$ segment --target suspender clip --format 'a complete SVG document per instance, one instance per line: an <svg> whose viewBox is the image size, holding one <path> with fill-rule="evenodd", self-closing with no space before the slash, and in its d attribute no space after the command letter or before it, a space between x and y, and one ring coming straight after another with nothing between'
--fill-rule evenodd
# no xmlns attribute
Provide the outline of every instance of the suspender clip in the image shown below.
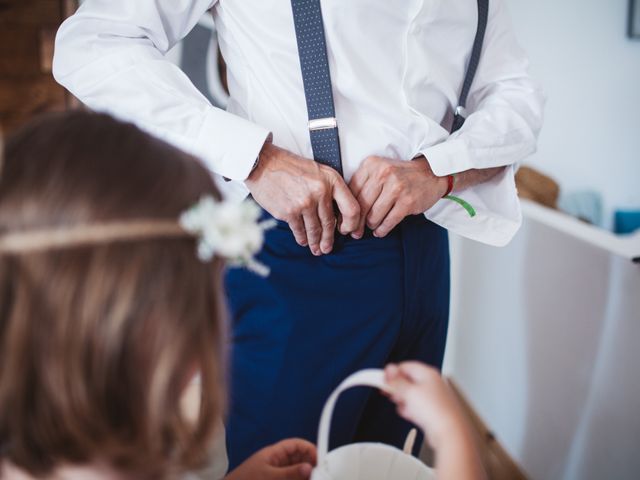
<svg viewBox="0 0 640 480"><path fill-rule="evenodd" d="M328 117L324 118L316 119L309 120L308 125L309 130L312 131L330 129L337 128L337 121L335 117Z"/></svg>
<svg viewBox="0 0 640 480"><path fill-rule="evenodd" d="M455 112L455 116L461 116L465 118L467 117L467 109L463 106L460 105L456 107Z"/></svg>

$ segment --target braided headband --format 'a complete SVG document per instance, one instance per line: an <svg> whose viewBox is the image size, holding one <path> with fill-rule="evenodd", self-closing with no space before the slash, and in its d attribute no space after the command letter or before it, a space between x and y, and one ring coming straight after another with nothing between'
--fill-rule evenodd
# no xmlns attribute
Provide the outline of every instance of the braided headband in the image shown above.
<svg viewBox="0 0 640 480"><path fill-rule="evenodd" d="M110 222L8 233L0 236L0 254L24 254L121 242L127 242L161 238L195 238L198 242L197 255L204 262L211 261L215 254L225 258L230 265L245 267L265 277L269 272L267 267L255 260L254 256L261 250L264 240L264 232L274 225L275 221L259 221L261 210L254 202L248 201L240 203L218 202L208 195L182 214L177 221L144 219L140 220Z"/></svg>
<svg viewBox="0 0 640 480"><path fill-rule="evenodd" d="M0 253L9 254L22 254L34 252L86 246L110 243L120 241L127 241L142 240L157 237L179 237L192 236L176 222L151 221L139 220L141 221L121 222L74 226L66 228L33 230L24 232L10 233L0 237Z"/></svg>

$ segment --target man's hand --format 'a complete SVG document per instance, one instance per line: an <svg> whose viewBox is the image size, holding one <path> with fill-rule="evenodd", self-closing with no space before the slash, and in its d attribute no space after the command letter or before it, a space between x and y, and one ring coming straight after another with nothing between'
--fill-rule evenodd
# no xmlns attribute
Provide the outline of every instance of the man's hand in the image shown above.
<svg viewBox="0 0 640 480"><path fill-rule="evenodd" d="M309 247L314 255L328 254L332 251L336 226L342 234L346 235L355 231L358 226L360 211L358 203L341 176L331 168L303 158L267 142L260 155L260 163L245 182L257 202L277 219L288 222L298 244ZM338 219L334 210L334 201L340 214Z"/></svg>
<svg viewBox="0 0 640 480"><path fill-rule="evenodd" d="M433 206L447 192L448 184L446 177L436 177L424 157L411 161L400 161L382 157L372 156L365 160L350 181L350 189L360 205L360 222L352 237L361 238L364 233L365 225L369 227L377 237L384 237L408 215L423 213Z"/></svg>
<svg viewBox="0 0 640 480"><path fill-rule="evenodd" d="M316 447L308 441L297 439L287 439L265 448L257 452L225 477L225 480L306 480L310 478L312 469L316 462Z"/></svg>

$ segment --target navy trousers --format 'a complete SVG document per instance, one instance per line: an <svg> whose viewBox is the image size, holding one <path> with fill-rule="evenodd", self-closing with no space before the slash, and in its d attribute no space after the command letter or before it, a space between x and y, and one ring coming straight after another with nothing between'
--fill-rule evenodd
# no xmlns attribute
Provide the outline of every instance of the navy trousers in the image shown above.
<svg viewBox="0 0 640 480"><path fill-rule="evenodd" d="M281 222L266 234L266 242L259 259L271 268L271 275L265 279L243 269L230 269L226 275L226 289L232 320L232 343L230 385L230 408L227 426L227 445L231 469L261 448L284 438L302 437L315 443L321 409L333 389L348 375L363 368L379 368L390 362L419 360L440 368L444 353L449 311L449 261L448 238L445 230L419 215L407 218L384 239L375 238L368 230L360 241L338 235L335 251L329 255L314 257L307 248L297 245L287 225ZM390 402L375 391L358 388L346 393L338 402L332 428L331 448L356 441L378 441L401 447L411 426L399 418Z"/></svg>

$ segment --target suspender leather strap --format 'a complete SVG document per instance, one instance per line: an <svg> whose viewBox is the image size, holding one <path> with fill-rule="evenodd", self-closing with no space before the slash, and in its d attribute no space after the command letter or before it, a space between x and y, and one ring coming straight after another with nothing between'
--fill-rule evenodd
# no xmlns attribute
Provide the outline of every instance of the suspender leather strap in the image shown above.
<svg viewBox="0 0 640 480"><path fill-rule="evenodd" d="M318 162L332 167L342 175L342 166L337 122L335 116L335 110L320 0L291 0L297 42L308 115L310 136L314 158Z"/></svg>
<svg viewBox="0 0 640 480"><path fill-rule="evenodd" d="M468 96L480 61L484 40L488 20L489 0L477 0L478 6L478 22L476 34L472 51L464 82L459 99L458 105L455 110L453 124L451 130L452 133L460 129L463 125L466 119L466 105Z"/></svg>

